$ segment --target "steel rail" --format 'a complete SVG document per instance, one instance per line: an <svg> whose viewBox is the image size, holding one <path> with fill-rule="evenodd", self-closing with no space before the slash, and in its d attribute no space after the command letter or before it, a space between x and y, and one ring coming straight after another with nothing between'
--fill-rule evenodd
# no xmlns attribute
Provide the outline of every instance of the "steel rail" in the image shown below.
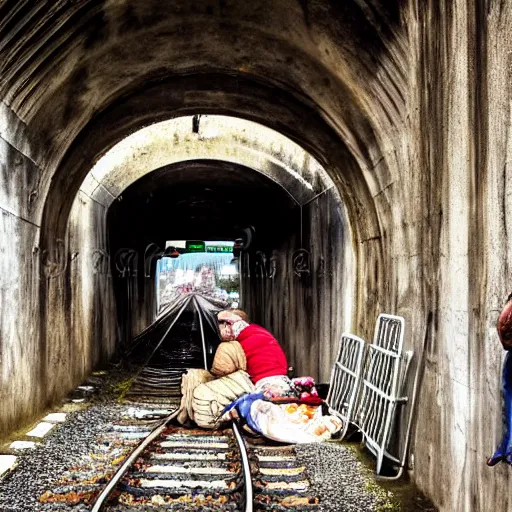
<svg viewBox="0 0 512 512"><path fill-rule="evenodd" d="M136 372L133 378L132 378L134 383L142 371L148 364L162 344L165 339L181 315L188 305L192 298L191 295L185 299L183 304L181 308L176 316L159 341L153 349L150 354L140 366Z"/></svg>
<svg viewBox="0 0 512 512"><path fill-rule="evenodd" d="M106 487L103 489L94 502L94 505L90 512L99 512L102 508L103 505L117 485L121 479L126 473L136 459L152 441L160 435L165 429L168 423L177 416L179 411L176 410L168 416L156 427L152 431L133 451L112 477Z"/></svg>
<svg viewBox="0 0 512 512"><path fill-rule="evenodd" d="M236 420L233 420L231 426L239 449L241 461L244 484L244 498L245 502L243 512L253 512L254 502L254 494L252 485L251 472L247 450L244 439L241 434Z"/></svg>
<svg viewBox="0 0 512 512"><path fill-rule="evenodd" d="M162 321L160 317L157 317L152 324L148 326L135 336L127 345L124 350L125 357L131 354L138 345L140 339L144 336L154 332L158 334L159 331L165 329L167 333L170 329L166 327L164 322ZM176 310L182 307L181 306L189 303L191 299L191 296L181 296L176 302ZM184 308L182 308L177 315L176 320L182 313ZM166 313L170 313L172 309L170 306L166 312Z"/></svg>
<svg viewBox="0 0 512 512"><path fill-rule="evenodd" d="M168 423L174 419L178 413L178 409L168 416L157 426L152 431L131 453L112 477L106 487L100 493L94 502L91 512L100 512L108 499L122 478L130 468L135 461L146 448L152 442L164 431ZM239 450L241 462L244 487L244 501L243 512L253 512L254 508L254 496L249 459L245 442L240 432L237 422L233 420L231 425L236 442Z"/></svg>
<svg viewBox="0 0 512 512"><path fill-rule="evenodd" d="M114 474L105 488L100 493L94 502L91 512L96 512L100 511L104 503L136 459L152 441L160 435L165 429L168 423L178 415L180 409L176 409L156 426L151 432L132 452ZM140 366L133 379L134 383L154 355L177 321L193 297L189 296L185 300L180 310L150 354L146 359L144 363Z"/></svg>
<svg viewBox="0 0 512 512"><path fill-rule="evenodd" d="M201 311L199 302L196 297L195 295L193 298L194 305L199 319L201 339L202 343L203 354L204 364L204 370L208 370L207 356L206 345L204 330Z"/></svg>

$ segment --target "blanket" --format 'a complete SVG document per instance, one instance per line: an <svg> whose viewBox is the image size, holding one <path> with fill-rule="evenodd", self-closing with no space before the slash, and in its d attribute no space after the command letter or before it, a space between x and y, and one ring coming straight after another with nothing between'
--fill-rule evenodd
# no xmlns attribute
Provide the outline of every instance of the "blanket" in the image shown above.
<svg viewBox="0 0 512 512"><path fill-rule="evenodd" d="M253 431L275 441L287 443L309 443L329 440L333 434L341 430L342 422L338 417L331 415L322 415L321 402L315 388L313 379L309 377L288 380L288 387L284 376L265 383L262 387L258 382L255 392L239 397L224 410L223 418L236 417L242 418Z"/></svg>

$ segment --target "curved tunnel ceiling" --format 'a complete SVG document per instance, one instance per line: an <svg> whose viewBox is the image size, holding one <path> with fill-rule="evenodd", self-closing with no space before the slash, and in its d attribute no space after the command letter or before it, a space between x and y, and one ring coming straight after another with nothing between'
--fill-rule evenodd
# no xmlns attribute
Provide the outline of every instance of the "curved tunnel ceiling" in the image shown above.
<svg viewBox="0 0 512 512"><path fill-rule="evenodd" d="M30 197L39 197L30 214L30 220L41 227L41 246L50 250L56 239L63 238L72 201L92 163L124 137L145 125L184 114L211 113L243 117L269 126L299 142L327 168L340 190L360 240L373 239L380 229L372 197L394 181L387 168L393 134L405 119L408 42L404 18L409 7L399 0L349 0L345 2L305 2L301 0L258 0L254 2L172 0L163 14L160 0L145 1L86 0L74 2L58 0L49 4L24 0L8 0L0 6L0 30L3 34L0 49L0 135L39 166L42 175ZM379 165L379 177L371 171Z"/></svg>
<svg viewBox="0 0 512 512"><path fill-rule="evenodd" d="M398 0L351 0L344 2L307 2L296 0L242 2L229 0L219 2L178 0L171 1L163 15L161 0L134 1L92 0L69 1L57 0L49 4L27 0L8 0L0 7L0 28L4 40L0 50L0 97L18 119L38 136L29 149L31 158L43 165L57 162L90 119L117 100L166 77L200 72L236 74L257 77L276 87L309 98L342 133L355 152L367 128L357 113L364 110L376 121L382 115L385 120L400 119L400 106L406 101L399 91L404 83L404 71L406 34L401 25L402 3ZM9 117L6 110L0 118Z"/></svg>
<svg viewBox="0 0 512 512"><path fill-rule="evenodd" d="M108 207L130 185L155 169L191 160L214 160L234 164L260 173L281 186L297 205L304 204L333 186L333 182L320 164L303 149L287 138L271 129L246 120L222 116L201 116L195 119L190 115L155 124L136 132L119 143L100 159L87 176L79 190ZM213 184L217 179L214 165L202 170L212 175L208 178ZM226 179L237 179L233 173Z"/></svg>
<svg viewBox="0 0 512 512"><path fill-rule="evenodd" d="M146 174L128 187L111 205L108 216L109 238L113 247L152 242L162 245L169 239L199 239L216 240L233 239L239 236L243 227L254 226L255 236L263 245L281 242L291 231L299 227L299 208L283 188L264 175L251 169L229 162L209 160L190 160L170 165Z"/></svg>

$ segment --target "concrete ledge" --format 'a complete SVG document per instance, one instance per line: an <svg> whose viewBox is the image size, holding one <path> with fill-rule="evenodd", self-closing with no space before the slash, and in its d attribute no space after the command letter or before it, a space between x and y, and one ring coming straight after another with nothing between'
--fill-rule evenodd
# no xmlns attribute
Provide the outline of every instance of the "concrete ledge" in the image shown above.
<svg viewBox="0 0 512 512"><path fill-rule="evenodd" d="M0 478L6 473L14 467L17 457L13 455L0 455Z"/></svg>
<svg viewBox="0 0 512 512"><path fill-rule="evenodd" d="M36 427L27 433L26 436L42 438L46 436L50 430L54 428L56 424L46 422L42 421L44 422L39 423Z"/></svg>

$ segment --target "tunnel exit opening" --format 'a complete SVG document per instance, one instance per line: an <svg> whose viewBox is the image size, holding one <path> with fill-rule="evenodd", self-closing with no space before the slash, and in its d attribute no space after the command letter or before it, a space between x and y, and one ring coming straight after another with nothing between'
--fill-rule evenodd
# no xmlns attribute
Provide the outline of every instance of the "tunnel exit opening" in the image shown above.
<svg viewBox="0 0 512 512"><path fill-rule="evenodd" d="M240 277L238 267L239 260L233 252L234 241L223 241L171 240L166 242L166 249L163 256L156 263L156 295L158 315L162 314L180 295L195 292L212 299L218 300L227 307L238 308L240 301Z"/></svg>

